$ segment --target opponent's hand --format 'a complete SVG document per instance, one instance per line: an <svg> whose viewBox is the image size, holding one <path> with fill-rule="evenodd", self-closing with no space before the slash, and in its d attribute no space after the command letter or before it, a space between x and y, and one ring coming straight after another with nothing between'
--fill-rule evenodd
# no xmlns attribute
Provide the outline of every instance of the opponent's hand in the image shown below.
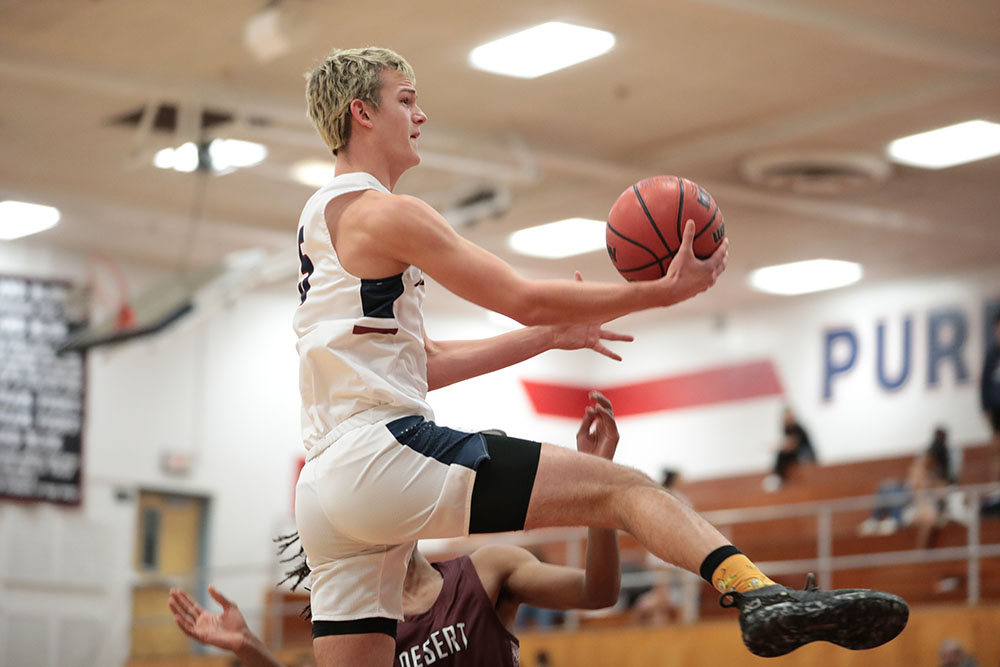
<svg viewBox="0 0 1000 667"><path fill-rule="evenodd" d="M246 635L250 632L246 622L237 605L226 598L213 587L209 586L208 590L211 595L222 607L222 614L213 614L201 607L186 591L179 589L171 589L168 604L174 615L175 624L188 636L200 642L235 652L243 647Z"/></svg>
<svg viewBox="0 0 1000 667"><path fill-rule="evenodd" d="M695 224L693 220L688 220L684 228L680 247L670 263L665 276L659 280L670 286L672 303L677 303L692 297L712 287L718 278L724 271L728 263L729 241L726 237L712 255L707 260L700 260L694 255L693 246L695 231Z"/></svg>
<svg viewBox="0 0 1000 667"><path fill-rule="evenodd" d="M630 342L634 340L633 336L614 332L603 328L602 323L579 323L581 324L557 325L550 326L553 337L552 349L559 349L570 350L588 348L616 361L623 360L619 355L605 346L601 340L609 340ZM582 282L582 275L578 270L575 274L577 282Z"/></svg>
<svg viewBox="0 0 1000 667"><path fill-rule="evenodd" d="M594 403L586 408L585 416L577 433L577 445L578 451L596 455L612 461L619 441L619 434L613 414L613 407L609 400L597 391L592 391L588 396Z"/></svg>

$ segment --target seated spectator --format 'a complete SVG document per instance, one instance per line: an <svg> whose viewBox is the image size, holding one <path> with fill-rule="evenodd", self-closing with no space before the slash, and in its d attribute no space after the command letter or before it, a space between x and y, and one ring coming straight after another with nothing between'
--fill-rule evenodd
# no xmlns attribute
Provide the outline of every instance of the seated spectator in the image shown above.
<svg viewBox="0 0 1000 667"><path fill-rule="evenodd" d="M862 523L858 529L859 534L864 535L880 534L884 535L894 533L903 523L903 513L912 498L912 496L903 480L892 478L881 482L877 490L875 507L871 516Z"/></svg>
<svg viewBox="0 0 1000 667"><path fill-rule="evenodd" d="M914 525L917 529L917 548L928 548L935 529L950 519L962 520L964 515L961 493L945 495L936 491L955 484L957 479L947 441L947 431L942 427L936 427L929 447L913 460L905 483L895 479L886 480L879 485L876 504L871 517L859 526L859 534L868 535L875 533L890 534L903 525Z"/></svg>
<svg viewBox="0 0 1000 667"><path fill-rule="evenodd" d="M945 640L939 645L938 654L938 661L939 667L978 667L979 664L975 658L964 649L957 639L951 638Z"/></svg>
<svg viewBox="0 0 1000 667"><path fill-rule="evenodd" d="M950 451L947 442L947 432L943 427L936 427L931 443L924 453L916 458L911 466L908 482L908 486L913 493L913 502L904 514L904 522L914 524L918 529L917 548L928 548L935 528L947 521L947 496L931 493L936 489L942 489L955 483L956 477L952 469Z"/></svg>
<svg viewBox="0 0 1000 667"><path fill-rule="evenodd" d="M763 485L766 491L775 491L787 482L790 469L797 464L810 463L816 462L816 455L808 434L802 425L798 421L790 407L786 406L783 411L782 424L782 430L783 436L777 452L772 473L765 478Z"/></svg>
<svg viewBox="0 0 1000 667"><path fill-rule="evenodd" d="M664 625L681 620L684 605L683 592L680 579L675 572L668 572L665 579L660 581L650 590L639 596L634 605L636 623L640 625Z"/></svg>

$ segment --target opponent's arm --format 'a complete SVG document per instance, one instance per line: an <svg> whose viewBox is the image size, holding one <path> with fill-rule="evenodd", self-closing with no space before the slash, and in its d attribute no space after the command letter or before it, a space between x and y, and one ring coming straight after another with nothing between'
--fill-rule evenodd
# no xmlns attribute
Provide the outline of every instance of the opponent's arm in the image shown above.
<svg viewBox="0 0 1000 667"><path fill-rule="evenodd" d="M221 614L213 614L200 606L187 592L180 589L171 589L168 604L174 616L175 623L187 635L197 641L231 651L246 667L283 667L282 663L271 653L263 643L249 628L237 605L226 598L211 585L208 590L212 597L221 605L223 610Z"/></svg>
<svg viewBox="0 0 1000 667"><path fill-rule="evenodd" d="M658 280L621 284L548 280L529 280L520 276L504 261L460 236L432 207L417 198L401 195L377 198L365 211L364 231L367 237L357 248L363 255L387 258L405 265L415 265L456 295L528 325L592 322L604 322L635 311L679 303L711 287L725 268L728 258L728 240L724 242L708 260L698 260L693 253L694 223L685 225L681 247L671 263L666 276Z"/></svg>
<svg viewBox="0 0 1000 667"><path fill-rule="evenodd" d="M503 580L502 588L516 602L545 608L568 609L592 609L610 606L616 603L620 590L620 564L618 538L615 530L604 528L589 528L585 569L543 563L525 549L509 545L485 547L473 554L473 559L477 561L477 571L488 572L494 567ZM591 392L591 399L596 403L589 407L577 435L578 450L612 460L619 438L610 402L598 392Z"/></svg>

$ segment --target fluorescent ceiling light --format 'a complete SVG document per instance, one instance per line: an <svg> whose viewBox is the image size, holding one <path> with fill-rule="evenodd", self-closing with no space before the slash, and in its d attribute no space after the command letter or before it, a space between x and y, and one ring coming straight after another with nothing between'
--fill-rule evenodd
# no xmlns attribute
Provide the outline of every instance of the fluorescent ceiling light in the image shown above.
<svg viewBox="0 0 1000 667"><path fill-rule="evenodd" d="M334 176L335 162L312 160L306 160L295 163L291 169L291 174L294 180L302 184L314 187L321 187L327 184Z"/></svg>
<svg viewBox="0 0 1000 667"><path fill-rule="evenodd" d="M476 68L503 75L524 78L535 78L598 56L610 50L615 43L615 36L610 32L559 22L547 22L477 47L470 54L470 63Z"/></svg>
<svg viewBox="0 0 1000 667"><path fill-rule="evenodd" d="M863 274L861 264L839 260L815 259L766 267L751 272L749 279L750 285L756 290L772 294L787 295L794 295L826 290L850 285L860 280Z"/></svg>
<svg viewBox="0 0 1000 667"><path fill-rule="evenodd" d="M213 139L209 145L208 150L213 170L222 171L253 166L264 160L268 153L266 146L258 143L233 139Z"/></svg>
<svg viewBox="0 0 1000 667"><path fill-rule="evenodd" d="M944 168L994 156L1000 154L1000 124L981 120L973 120L898 139L889 144L888 155L897 162L913 166L935 169Z"/></svg>
<svg viewBox="0 0 1000 667"><path fill-rule="evenodd" d="M0 202L0 240L10 240L26 236L46 230L56 225L60 219L60 213L58 209L53 207L18 201L8 200Z"/></svg>
<svg viewBox="0 0 1000 667"><path fill-rule="evenodd" d="M239 168L254 166L265 159L268 153L266 146L258 143L232 139L214 139L208 144L206 153L209 167L215 172L229 172ZM187 173L195 171L202 163L202 156L198 146L193 142L187 142L176 148L164 148L154 155L153 165L162 169L172 169Z"/></svg>
<svg viewBox="0 0 1000 667"><path fill-rule="evenodd" d="M604 221L580 218L571 218L517 231L510 235L508 243L511 248L520 253L531 256L558 259L606 248L606 225Z"/></svg>
<svg viewBox="0 0 1000 667"><path fill-rule="evenodd" d="M192 142L187 142L176 148L166 148L159 151L155 154L153 164L157 167L163 169L174 169L182 172L189 173L196 170L199 164L198 147Z"/></svg>

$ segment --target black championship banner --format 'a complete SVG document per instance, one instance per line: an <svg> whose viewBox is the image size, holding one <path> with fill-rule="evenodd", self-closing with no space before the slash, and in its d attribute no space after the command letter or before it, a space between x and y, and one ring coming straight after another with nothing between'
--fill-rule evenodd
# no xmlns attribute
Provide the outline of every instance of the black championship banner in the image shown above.
<svg viewBox="0 0 1000 667"><path fill-rule="evenodd" d="M68 335L84 325L86 321L70 321L66 306L72 285L62 281L0 276L0 497L28 501L43 501L77 505L81 502L82 430L85 395L85 355L80 351L57 354L56 350Z"/></svg>

